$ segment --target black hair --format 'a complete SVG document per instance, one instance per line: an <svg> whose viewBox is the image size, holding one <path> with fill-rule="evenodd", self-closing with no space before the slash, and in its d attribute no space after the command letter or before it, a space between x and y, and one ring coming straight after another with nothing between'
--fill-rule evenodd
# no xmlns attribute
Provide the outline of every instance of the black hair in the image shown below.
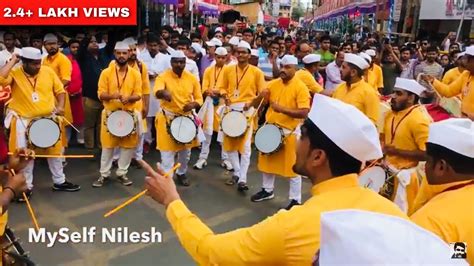
<svg viewBox="0 0 474 266"><path fill-rule="evenodd" d="M43 35L39 33L34 33L36 34L32 34L30 38L30 42L33 40L41 40L42 42L43 38Z"/></svg>
<svg viewBox="0 0 474 266"><path fill-rule="evenodd" d="M160 35L164 29L165 30L169 33L171 34L173 31L172 27L168 25L165 25L161 27L160 30Z"/></svg>
<svg viewBox="0 0 474 266"><path fill-rule="evenodd" d="M6 35L11 35L15 41L16 37L15 33L10 31L6 31L3 36L5 38Z"/></svg>
<svg viewBox="0 0 474 266"><path fill-rule="evenodd" d="M352 69L356 70L359 77L362 77L364 74L364 70L363 70L354 64L348 62L348 64Z"/></svg>
<svg viewBox="0 0 474 266"><path fill-rule="evenodd" d="M192 40L195 39L201 39L201 36L200 35L195 33L191 33L190 35L190 39Z"/></svg>
<svg viewBox="0 0 474 266"><path fill-rule="evenodd" d="M152 33L149 33L147 37L147 41L146 39L147 44L153 43L155 42L159 44L160 42L160 37Z"/></svg>
<svg viewBox="0 0 474 266"><path fill-rule="evenodd" d="M474 174L474 159L458 153L438 144L427 142L426 145L426 154L433 158L434 163L441 160L445 160L454 170L457 174Z"/></svg>
<svg viewBox="0 0 474 266"><path fill-rule="evenodd" d="M80 42L76 39L71 39L70 41L69 39L68 46L70 46L75 43L78 43L80 46Z"/></svg>
<svg viewBox="0 0 474 266"><path fill-rule="evenodd" d="M453 43L451 43L449 47L450 50L452 46L458 46L458 48L460 48L459 44L455 42Z"/></svg>
<svg viewBox="0 0 474 266"><path fill-rule="evenodd" d="M137 42L138 45L145 44L145 43L147 39L147 37L142 35L138 37Z"/></svg>
<svg viewBox="0 0 474 266"><path fill-rule="evenodd" d="M170 38L172 39L179 38L182 36L178 33L180 32L174 31L172 33L171 31Z"/></svg>
<svg viewBox="0 0 474 266"><path fill-rule="evenodd" d="M418 104L420 99L420 97L416 94L412 92L408 91L407 90L408 96L409 96L413 95L414 97L414 104Z"/></svg>
<svg viewBox="0 0 474 266"><path fill-rule="evenodd" d="M330 41L331 43L331 37L328 35L323 35L320 39L321 44L323 41Z"/></svg>
<svg viewBox="0 0 474 266"><path fill-rule="evenodd" d="M285 41L284 40L284 38L280 36L276 36L274 39L274 41L278 41L277 42L281 40Z"/></svg>
<svg viewBox="0 0 474 266"><path fill-rule="evenodd" d="M412 52L412 49L411 48L407 46L403 46L400 50L400 53L402 53L406 51L409 51L411 55Z"/></svg>
<svg viewBox="0 0 474 266"><path fill-rule="evenodd" d="M245 33L251 33L253 36L254 32L251 30L253 29L247 28L242 31L243 35Z"/></svg>
<svg viewBox="0 0 474 266"><path fill-rule="evenodd" d="M310 149L320 149L325 151L327 158L329 162L329 166L333 176L340 176L355 173L359 173L361 169L362 163L344 151L339 147L310 120L306 119L302 126L302 135L308 137L310 144Z"/></svg>
<svg viewBox="0 0 474 266"><path fill-rule="evenodd" d="M438 53L438 48L434 46L429 46L426 51L427 51L427 53L431 52L435 52Z"/></svg>
<svg viewBox="0 0 474 266"><path fill-rule="evenodd" d="M279 48L279 44L278 41L277 41L274 40L270 42L270 46L273 45L277 45Z"/></svg>
<svg viewBox="0 0 474 266"><path fill-rule="evenodd" d="M190 47L191 43L189 39L186 38L182 38L177 42L177 46L186 46L188 48Z"/></svg>
<svg viewBox="0 0 474 266"><path fill-rule="evenodd" d="M466 248L465 244L462 242L456 242L454 245L454 249L455 249L459 246L463 248L464 250Z"/></svg>

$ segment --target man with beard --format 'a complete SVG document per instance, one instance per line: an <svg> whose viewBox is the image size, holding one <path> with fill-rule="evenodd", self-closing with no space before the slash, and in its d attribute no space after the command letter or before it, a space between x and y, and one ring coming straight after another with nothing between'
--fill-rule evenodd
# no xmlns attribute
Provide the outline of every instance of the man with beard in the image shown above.
<svg viewBox="0 0 474 266"><path fill-rule="evenodd" d="M344 82L337 86L332 97L338 99L346 103L353 105L367 116L374 124L377 123L379 115L379 97L373 88L366 82L362 79L365 68L366 69L370 66L365 59L355 54L345 54L344 61L341 66L341 78Z"/></svg>
<svg viewBox="0 0 474 266"><path fill-rule="evenodd" d="M304 67L295 72L295 77L301 80L305 85L308 89L310 94L313 95L316 93L320 93L325 89L314 79L314 74L319 71L319 63L321 59L320 55L313 54L309 54L302 58L302 60Z"/></svg>
<svg viewBox="0 0 474 266"><path fill-rule="evenodd" d="M441 80L443 73L444 70L442 66L436 62L436 61L438 57L438 51L437 47L433 46L431 46L427 48L427 53L424 61L419 64L415 67L414 74L414 78L417 79L420 74L429 75L434 77L437 79ZM426 88L431 89L431 87L428 83L421 79L420 84Z"/></svg>
<svg viewBox="0 0 474 266"><path fill-rule="evenodd" d="M245 41L241 41L238 46L237 51L238 64L226 67L222 72L223 77L222 81L218 84L218 88L227 105L231 110L242 111L248 116L252 115L255 110L248 110L250 104L265 87L264 73L258 68L248 63L251 56L251 45ZM246 132L243 136L236 138L232 138L224 134L223 147L228 154L234 170L234 174L230 179L226 181L226 185L233 185L238 182L237 189L242 192L248 190L247 181L247 172L250 164L251 148L251 143L254 121L249 121L249 126ZM239 154L241 155L239 160Z"/></svg>
<svg viewBox="0 0 474 266"><path fill-rule="evenodd" d="M297 58L287 54L281 61L280 78L269 82L266 89L261 93L270 106L266 114L266 124L272 124L278 126L284 133L285 140L281 149L274 153L270 154L265 154L259 153L258 160L258 168L262 175L263 180L261 191L255 194L251 197L251 201L258 202L274 198L274 187L275 175L277 175L288 178L290 183L289 194L289 205L284 209L289 210L294 206L301 204L301 188L302 182L301 177L294 173L292 167L296 160L296 155L294 151L296 147L297 134L296 130L299 125L307 116L310 106L310 94L302 80L295 75L298 62ZM257 107L260 97L253 101L254 107Z"/></svg>
<svg viewBox="0 0 474 266"><path fill-rule="evenodd" d="M14 54L11 60L4 67L0 69L0 86L11 86L11 100L6 111L5 126L10 129L9 150L13 151L22 148L26 148L28 144L26 133L27 127L35 118L50 117L54 113L59 116L64 115L64 111L65 99L67 95L61 82L56 74L51 68L42 66L41 63L42 56L40 50L32 47L26 47L21 50L21 56L22 66L12 70L13 66L20 61L19 57ZM47 159L54 183L52 189L56 191L66 191L71 192L80 190L80 186L71 183L66 180L63 170L62 160L59 158L49 158ZM28 189L26 193L27 197L31 197L33 185L33 174L34 162L32 159L22 171L27 181ZM59 155L63 150L63 139L61 136L59 140L53 147L45 149L35 150L37 154L48 154ZM64 122L58 117L57 121L64 131Z"/></svg>
<svg viewBox="0 0 474 266"><path fill-rule="evenodd" d="M137 109L137 102L141 100L142 90L142 82L140 72L128 65L128 61L130 56L129 45L123 42L117 42L114 49L115 63L103 70L100 76L98 86L98 95L104 106L104 110L102 111L101 124L106 125L107 118L113 111L122 110L132 112L135 117L140 117L137 113L143 111ZM107 126L101 126L100 138L102 146L102 152L100 166L100 177L91 185L94 187L102 187L109 179L111 172L114 148L120 148L120 156L118 162L118 167L116 173L119 181L125 186L129 186L133 183L126 175L138 142L138 133L135 132L128 136L122 138L112 135L106 127Z"/></svg>
<svg viewBox="0 0 474 266"><path fill-rule="evenodd" d="M166 208L166 216L184 248L198 264L235 265L245 264L262 265L311 265L315 253L319 250L321 242L321 213L329 211L347 209L356 209L386 214L408 219L394 204L376 193L358 185L358 176L363 162L380 158L382 154L377 131L372 122L358 110L352 106L322 95L317 94L314 98L311 111L301 127L301 135L296 144L296 161L293 167L295 173L309 178L312 184L311 192L312 196L302 206L295 206L289 211L283 210L255 225L222 234L216 234L194 214L190 211L181 199L171 179L164 176L164 170L155 170L144 162L142 162L147 173L145 180L149 195Z"/></svg>
<svg viewBox="0 0 474 266"><path fill-rule="evenodd" d="M450 119L431 124L430 131L426 147L427 161L425 169L428 183L433 187L444 187L429 202L411 216L412 221L437 235L447 243L464 242L469 246L474 245L474 216L472 212L472 200L474 196L474 123L468 119ZM471 266L474 262L474 253L472 248L467 250L467 260Z"/></svg>
<svg viewBox="0 0 474 266"><path fill-rule="evenodd" d="M207 110L201 110L205 108L206 104L205 103L199 113L205 112L203 123L204 132L206 139L202 144L198 161L195 163L194 168L200 170L207 166L207 160L209 155L212 138L212 131L219 131L219 126L217 110L219 109L222 104L219 97L220 93L217 89L217 84L223 79L222 71L226 64L228 52L224 47L218 47L215 51L215 64L207 68L204 73L202 88L203 97L207 101L213 101L208 107ZM221 166L229 171L233 170L232 165L228 159L227 153L221 147L221 160L222 158ZM211 128L214 130L205 130Z"/></svg>
<svg viewBox="0 0 474 266"><path fill-rule="evenodd" d="M196 137L190 144L181 144L174 140L168 128L169 125L174 118L178 116L187 116L194 120L193 115L193 110L197 109L202 105L203 101L201 89L197 78L192 74L185 70L186 57L183 51L176 51L171 54L171 68L159 75L155 83L153 93L161 102L162 112L159 112L155 123L157 134L157 150L159 150L161 155L162 166L165 171L170 171L173 167L175 163L175 157L177 154L177 160L181 165L176 172L178 184L185 186L189 186L190 182L186 175L191 152L191 148L198 145Z"/></svg>
<svg viewBox="0 0 474 266"><path fill-rule="evenodd" d="M5 48L4 50L0 51L0 67L4 66L11 58L13 54L20 54L20 49L15 47L16 35L12 32L5 32L3 36L3 37Z"/></svg>
<svg viewBox="0 0 474 266"><path fill-rule="evenodd" d="M143 61L143 63L147 66L148 72L148 76L150 83L150 90L149 94L152 93L152 88L154 88L155 83L157 76L165 71L170 68L170 59L169 55L160 52L160 38L154 34L149 34L147 38L147 49L140 53L138 59ZM144 152L146 153L149 149L149 147L153 141L152 127L154 126L156 113L160 110L160 105L159 100L155 96L149 97L148 112L145 116L147 122L148 130L145 134L145 143Z"/></svg>
<svg viewBox="0 0 474 266"><path fill-rule="evenodd" d="M368 68L366 78L367 83L372 86L372 87L377 93L381 93L384 87L383 74L382 68L377 64L376 63L377 55L377 51L373 49L369 49L364 52L371 57L370 65Z"/></svg>

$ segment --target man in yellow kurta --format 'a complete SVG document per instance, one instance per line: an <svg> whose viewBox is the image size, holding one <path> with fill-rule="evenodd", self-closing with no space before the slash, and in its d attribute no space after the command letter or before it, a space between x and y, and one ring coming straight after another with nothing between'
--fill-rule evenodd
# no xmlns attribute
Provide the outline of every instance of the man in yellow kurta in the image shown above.
<svg viewBox="0 0 474 266"><path fill-rule="evenodd" d="M467 60L466 67L467 71L465 71L454 81L449 85L444 84L440 81L431 76L427 75L422 75L422 79L431 84L436 91L442 96L447 97L454 97L460 95L462 101L461 108L462 116L470 118L472 120L474 120L474 75L471 73L474 73L474 46L466 47L466 52Z"/></svg>
<svg viewBox="0 0 474 266"><path fill-rule="evenodd" d="M379 65L375 63L376 55L377 55L376 51L372 49L369 49L364 52L367 54L371 57L370 67L368 68L367 73L366 80L368 84L372 86L372 87L377 93L381 92L384 86L383 83L383 74L382 69Z"/></svg>
<svg viewBox="0 0 474 266"><path fill-rule="evenodd" d="M308 114L310 105L310 96L309 92L305 87L302 81L296 78L295 74L298 63L297 57L286 55L281 59L280 78L270 81L267 89L262 92L270 106L266 114L266 125L276 125L284 132L282 147L274 153L270 154L259 153L258 160L258 168L262 173L262 190L251 197L251 201L258 202L274 198L274 187L275 175L289 178L290 183L289 196L290 203L286 208L288 211L292 206L301 204L301 177L294 173L292 167L296 160L296 156L295 151L297 134L296 130L299 125ZM254 104L259 104L255 100Z"/></svg>
<svg viewBox="0 0 474 266"><path fill-rule="evenodd" d="M465 69L467 58L463 55L465 55L464 51L463 53L459 53L456 57L456 63L457 67L451 69L446 72L443 77L442 82L443 83L447 85L449 85L455 81L466 69L466 67Z"/></svg>
<svg viewBox="0 0 474 266"><path fill-rule="evenodd" d="M247 117L251 117L255 110L247 108L249 105L265 87L265 81L263 72L258 68L249 64L249 60L251 55L251 47L247 42L241 41L237 48L238 64L229 66L223 69L223 78L221 83L219 83L218 88L223 98L226 99L226 104L231 110L244 111ZM251 149L251 140L254 127L254 121L249 121L249 126L246 132L243 136L236 138L232 138L224 134L223 146L228 155L234 170L234 175L230 179L226 181L226 184L231 185L238 183L237 189L242 192L248 190L247 181L247 174L250 163ZM241 156L239 160L239 152Z"/></svg>
<svg viewBox="0 0 474 266"><path fill-rule="evenodd" d="M52 154L59 155L63 150L63 142L65 137L62 133L57 142L53 146L46 149L40 149L34 146L26 135L27 128L33 123L36 118L48 117L54 120L60 128L64 129L60 116L64 114L64 105L66 93L60 80L51 68L41 65L41 53L38 49L31 47L22 48L22 67L12 68L19 61L19 57L15 54L10 62L0 69L0 86L11 85L11 99L7 106L5 122L5 127L10 129L9 151L27 147L34 148L37 154ZM53 189L59 191L78 191L81 187L71 183L66 180L63 170L62 160L59 158L48 158L49 168L52 174L53 182ZM34 161L32 159L22 171L27 181L28 189L26 193L29 198L32 194ZM54 112L58 117L52 116Z"/></svg>
<svg viewBox="0 0 474 266"><path fill-rule="evenodd" d="M370 66L369 65L366 60L359 56L354 54L345 54L345 59L341 67L341 78L344 82L339 85L335 90L332 97L354 106L362 112L375 124L378 120L380 112L379 108L380 101L376 92L371 88L369 84L362 79L363 71Z"/></svg>
<svg viewBox="0 0 474 266"><path fill-rule="evenodd" d="M316 54L311 54L305 56L302 60L304 64L304 67L295 73L295 77L301 80L306 86L309 90L310 94L312 95L316 93L320 93L325 89L315 80L314 75L319 69L319 63L321 59L321 56Z"/></svg>
<svg viewBox="0 0 474 266"><path fill-rule="evenodd" d="M215 51L215 64L209 67L204 71L202 87L202 91L205 101L199 112L200 117L203 122L203 128L206 140L202 143L198 161L194 164L194 168L200 170L207 166L207 161L209 154L213 131L219 131L219 116L217 112L221 110L221 102L219 98L220 94L217 88L218 83L222 81L223 77L222 73L226 63L228 55L227 49L219 46ZM221 147L221 159L222 161L221 166L229 171L233 170L232 165L228 159L227 153Z"/></svg>
<svg viewBox="0 0 474 266"><path fill-rule="evenodd" d="M115 148L120 148L120 154L116 174L119 180L123 185L128 186L133 183L126 175L138 142L138 135L140 131L137 118L142 110L138 110L136 102L140 101L142 93L142 81L139 71L129 66L127 62L130 56L128 44L121 42L117 42L114 52L116 63L103 70L99 78L98 89L98 96L104 106L104 110L102 112L101 123L108 126L101 127L100 135L102 147L100 170L100 177L91 185L94 187L102 187L110 178L113 159L113 153ZM109 127L124 127L124 121L117 121L116 123L108 125L108 118L114 111L127 111L134 121L133 129L128 136L120 137L112 134Z"/></svg>
<svg viewBox="0 0 474 266"><path fill-rule="evenodd" d="M185 203L181 200L174 184L169 178L163 177L164 172L160 170L156 171L144 163L144 167L148 174L145 180L149 195L166 207L166 215L184 248L199 265L310 265L319 249L321 241L321 213L332 210L357 209L381 213L407 219L409 218L394 204L371 190L358 186L358 174L364 161L378 159L382 154L377 131L373 123L363 114L352 106L316 93L310 112L301 129L301 135L296 146L296 160L293 169L296 173L309 178L313 186L311 190L312 196L302 206L295 206L289 211L283 210L255 225L222 234L216 234L186 207ZM390 263L385 261L379 263Z"/></svg>
<svg viewBox="0 0 474 266"><path fill-rule="evenodd" d="M446 188L433 198L425 205L411 216L412 221L437 235L448 243L464 242L467 246L467 256L464 256L471 265L474 263L474 229L474 211L473 207L474 191L474 123L468 119L454 118L431 124L427 145L427 159L426 170L427 180L430 185L445 185Z"/></svg>
<svg viewBox="0 0 474 266"><path fill-rule="evenodd" d="M172 169L175 163L175 157L177 154L177 161L182 165L176 170L177 181L184 186L189 186L190 182L186 175L189 160L192 147L197 146L197 137L189 144L182 144L177 142L172 136L168 128L174 118L181 116L189 116L194 122L193 110L198 108L202 105L203 101L201 89L197 78L192 74L185 70L186 60L185 54L181 51L176 51L171 54L171 68L159 75L155 82L154 95L160 100L160 104L162 111L157 114L156 124L157 138L157 148L160 152L161 156L161 162L163 169L168 172Z"/></svg>
<svg viewBox="0 0 474 266"><path fill-rule="evenodd" d="M403 178L405 174L400 172L397 178L394 179L394 199L401 209L407 211L412 206L418 190L419 182L416 173L416 168L419 162L425 160L425 144L428 138L429 127L430 119L424 110L422 110L423 106L419 105L419 98L425 89L424 87L414 80L410 79L397 78L394 87L394 91L391 102L391 111L388 112L385 117L383 134L384 150L386 157L386 162L392 169L395 168L397 172L403 169L407 169L405 182L399 182L399 178ZM404 193L400 192L403 188Z"/></svg>

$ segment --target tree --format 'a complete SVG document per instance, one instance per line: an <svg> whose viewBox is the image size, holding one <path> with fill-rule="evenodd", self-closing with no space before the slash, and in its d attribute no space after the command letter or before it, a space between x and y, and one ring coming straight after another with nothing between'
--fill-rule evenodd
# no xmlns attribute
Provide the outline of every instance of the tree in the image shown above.
<svg viewBox="0 0 474 266"><path fill-rule="evenodd" d="M293 7L292 14L291 13L291 18L296 21L299 21L299 18L303 16L304 15L304 11L298 6L299 7Z"/></svg>

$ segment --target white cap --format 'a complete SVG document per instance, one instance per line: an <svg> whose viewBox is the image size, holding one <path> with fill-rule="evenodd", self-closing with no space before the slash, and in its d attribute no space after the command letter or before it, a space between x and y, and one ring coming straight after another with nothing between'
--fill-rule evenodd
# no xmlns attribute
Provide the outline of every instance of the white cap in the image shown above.
<svg viewBox="0 0 474 266"><path fill-rule="evenodd" d="M127 37L129 38L125 38L122 42L123 42L130 46L135 45L137 44L137 40L136 40L132 37Z"/></svg>
<svg viewBox="0 0 474 266"><path fill-rule="evenodd" d="M35 60L40 60L42 59L42 55L40 50L36 48L32 47L25 47L21 49L21 57L28 59Z"/></svg>
<svg viewBox="0 0 474 266"><path fill-rule="evenodd" d="M321 217L321 242L319 257L319 265L440 265L469 265L465 261L458 259L451 259L452 250L450 246L433 233L419 226L407 219L385 214L359 210L336 210L338 211L322 212Z"/></svg>
<svg viewBox="0 0 474 266"><path fill-rule="evenodd" d="M216 38L212 38L211 40L206 42L207 46L212 47L218 46L222 46L222 42L220 40Z"/></svg>
<svg viewBox="0 0 474 266"><path fill-rule="evenodd" d="M256 49L251 49L251 55L257 57L259 57L259 51Z"/></svg>
<svg viewBox="0 0 474 266"><path fill-rule="evenodd" d="M284 66L285 65L298 65L298 59L294 56L290 55L286 55L281 59L280 64Z"/></svg>
<svg viewBox="0 0 474 266"><path fill-rule="evenodd" d="M114 49L115 50L127 50L128 52L129 48L129 45L126 43L122 41L120 41L116 43Z"/></svg>
<svg viewBox="0 0 474 266"><path fill-rule="evenodd" d="M241 40L238 45L238 48L247 48L245 49L251 50L251 47L249 43L245 41Z"/></svg>
<svg viewBox="0 0 474 266"><path fill-rule="evenodd" d="M234 36L230 38L229 43L230 44L236 46L238 45L240 41L239 37L235 36Z"/></svg>
<svg viewBox="0 0 474 266"><path fill-rule="evenodd" d="M219 32L223 32L223 29L221 27L217 27L215 30L215 33Z"/></svg>
<svg viewBox="0 0 474 266"><path fill-rule="evenodd" d="M314 97L312 107L308 115L308 117L319 129L341 149L356 159L362 162L381 158L383 155L377 130L374 124L363 113L353 106L332 98L319 94L315 94Z"/></svg>
<svg viewBox="0 0 474 266"><path fill-rule="evenodd" d="M183 51L179 50L176 50L172 52L170 56L171 59L175 58L177 59L186 58L186 56Z"/></svg>
<svg viewBox="0 0 474 266"><path fill-rule="evenodd" d="M363 58L367 61L368 61L369 65L372 61L372 57L366 53L365 52L361 52L360 51L359 56Z"/></svg>
<svg viewBox="0 0 474 266"><path fill-rule="evenodd" d="M396 78L396 82L394 86L395 89L400 89L411 92L419 96L420 96L422 92L426 90L426 88L418 83L418 82L412 79L398 78Z"/></svg>
<svg viewBox="0 0 474 266"><path fill-rule="evenodd" d="M469 119L465 118L453 118L430 124L428 142L442 146L452 151L462 155L470 158L474 158L474 122Z"/></svg>
<svg viewBox="0 0 474 266"><path fill-rule="evenodd" d="M310 55L306 55L302 60L304 64L311 64L316 62L320 62L321 60L321 56L318 54L308 54Z"/></svg>
<svg viewBox="0 0 474 266"><path fill-rule="evenodd" d="M376 55L376 51L372 49L369 49L365 51L365 53L372 57L375 57Z"/></svg>
<svg viewBox="0 0 474 266"><path fill-rule="evenodd" d="M196 43L192 43L191 46L194 50L196 53L202 53L202 46L200 44Z"/></svg>
<svg viewBox="0 0 474 266"><path fill-rule="evenodd" d="M227 49L223 47L219 47L215 50L215 54L218 55L222 56L226 56L228 53Z"/></svg>
<svg viewBox="0 0 474 266"><path fill-rule="evenodd" d="M368 62L363 58L362 57L355 54L350 53L346 53L344 56L344 61L348 63L350 63L358 67L362 70L364 70L370 66Z"/></svg>
<svg viewBox="0 0 474 266"><path fill-rule="evenodd" d="M467 47L465 53L470 56L474 56L474 45L470 45L472 46Z"/></svg>
<svg viewBox="0 0 474 266"><path fill-rule="evenodd" d="M57 42L58 40L57 36L56 35L52 33L49 33L45 35L43 39L43 42Z"/></svg>
<svg viewBox="0 0 474 266"><path fill-rule="evenodd" d="M456 60L457 60L467 54L465 53L467 52L461 52L463 53L458 53L456 56Z"/></svg>

